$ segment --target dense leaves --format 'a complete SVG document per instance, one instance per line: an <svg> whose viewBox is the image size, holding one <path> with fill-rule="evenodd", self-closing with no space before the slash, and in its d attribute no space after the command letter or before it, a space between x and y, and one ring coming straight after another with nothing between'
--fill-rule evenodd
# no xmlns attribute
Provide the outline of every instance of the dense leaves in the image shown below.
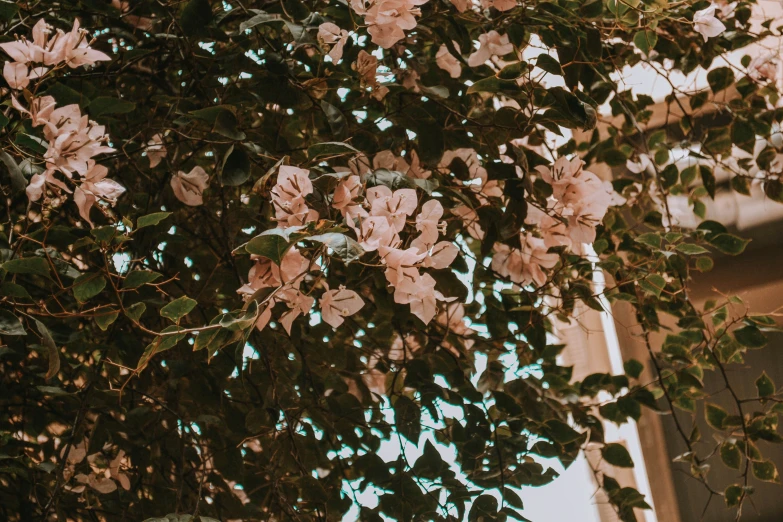
<svg viewBox="0 0 783 522"><path fill-rule="evenodd" d="M604 437L604 424L640 420L643 411L692 413L693 427L678 425L689 452L677 458L705 485L711 460L742 473L736 484L721 485L727 506L740 509L753 491L749 478L778 483L777 466L761 454L756 441L778 442L778 390L765 372L755 380L756 397L736 397L730 408L705 401L704 371L725 377L747 350L764 347L776 321L743 311L736 297L697 306L687 297L692 274L713 268L712 255L742 255L750 242L707 216L707 202L730 190L781 201L778 56L744 61L745 70L712 66L723 52L739 50L761 38L749 23L750 2L725 10L706 3L487 0L259 1L179 0L0 2L4 82L0 88L0 183L4 202L0 234L0 514L7 520L341 520L345 515L364 520L526 520L521 491L551 482L585 450L601 452L596 478L621 520L632 521L651 501L611 474L635 466L624 444ZM561 356L560 328L623 302L632 308L651 359L625 361L624 376L598 372L576 382ZM651 123L656 101L618 81L621 71L642 64L665 80L707 69L705 90L670 95L657 108L682 117L666 125ZM696 450L696 415L706 416L712 446ZM652 347L652 333L666 340Z"/></svg>

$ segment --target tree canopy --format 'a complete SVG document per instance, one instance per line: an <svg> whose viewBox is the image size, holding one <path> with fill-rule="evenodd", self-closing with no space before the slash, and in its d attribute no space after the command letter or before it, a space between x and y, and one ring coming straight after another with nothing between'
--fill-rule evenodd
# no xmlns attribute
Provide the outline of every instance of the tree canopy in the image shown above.
<svg viewBox="0 0 783 522"><path fill-rule="evenodd" d="M754 2L670 2L666 0L33 0L0 2L4 83L0 90L0 177L3 199L0 237L0 512L6 520L341 520L365 490L376 491L378 503L357 508L360 520L526 520L518 489L555 481L553 459L568 467L589 446L616 468L634 466L624 446L604 441L604 424L639 420L643 410L692 412L705 400L709 434L676 422L689 451L677 460L740 517L754 490L749 479L779 482L776 465L761 454L757 441L778 442L779 391L766 373L756 379L757 397L735 397L731 411L710 402L703 389L705 371L725 376L749 349L763 348L776 320L747 311L726 295L698 307L688 294L692 275L712 270L714 255L741 255L749 242L706 216L707 201L723 189L783 202L780 55L741 51L781 32L771 20L754 22ZM650 359L625 361L625 374L593 374L578 382L562 359L558 325L578 322L585 308L603 312L619 301L633 307ZM622 520L631 522L650 501L603 470L596 477ZM628 87L622 78L633 68L650 72L671 88L661 102ZM738 469L736 483L720 484L710 480L710 465ZM675 78L702 72L710 88L688 92ZM652 120L656 103L678 117L655 127ZM378 448L396 440L399 454L385 461ZM651 342L651 333L667 332L662 346ZM415 461L405 451L412 445L422 450ZM444 460L443 447L454 450L455 462Z"/></svg>

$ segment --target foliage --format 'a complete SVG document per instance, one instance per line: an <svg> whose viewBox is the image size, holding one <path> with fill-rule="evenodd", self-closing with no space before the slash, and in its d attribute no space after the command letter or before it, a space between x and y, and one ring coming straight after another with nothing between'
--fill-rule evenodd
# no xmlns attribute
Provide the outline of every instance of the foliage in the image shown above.
<svg viewBox="0 0 783 522"><path fill-rule="evenodd" d="M762 348L775 320L738 310L735 297L697 309L687 292L692 273L712 269L712 254L741 255L748 243L705 215L705 201L721 189L718 172L729 172L731 190L783 200L776 56L744 60L745 70L713 66L718 58L772 34L770 22L759 32L750 26L751 2L722 6L654 0L417 1L209 0L2 2L0 8L6 58L0 126L4 215L0 229L0 487L0 511L7 520L340 520L363 490L377 491L379 504L359 510L361 520L526 520L518 489L555 480L551 458L569 467L583 449L597 446L608 465L634 466L624 446L604 441L603 419L619 424L640 418L642 409L697 412L706 371L726 376L747 350ZM676 421L689 452L679 457L709 489L724 488L726 505L740 511L753 491L748 478L779 482L776 466L759 452L757 441L778 442L779 391L766 373L755 381L758 397L735 397L731 412L707 401L705 411L716 441ZM651 359L625 363L626 375L594 374L577 383L559 358L558 326L615 302L631 303ZM665 105L682 115L677 125L649 128L653 99L625 89L616 72L643 63L666 82L675 73L708 69L709 92L672 92ZM595 473L622 520L635 520L634 509L649 507L638 491L612 478L610 469ZM742 472L737 484L708 484L709 461L717 459ZM688 228L669 206L684 199L701 224ZM384 462L378 451L390 439L401 448L398 457ZM612 180L601 179L587 168L614 167ZM651 333L671 329L662 346L652 346ZM684 167L676 151L685 150L697 162ZM444 444L455 450L456 464L443 460ZM605 288L594 276L599 268L611 281ZM419 459L408 458L411 444L422 449ZM488 361L477 377L477 360Z"/></svg>

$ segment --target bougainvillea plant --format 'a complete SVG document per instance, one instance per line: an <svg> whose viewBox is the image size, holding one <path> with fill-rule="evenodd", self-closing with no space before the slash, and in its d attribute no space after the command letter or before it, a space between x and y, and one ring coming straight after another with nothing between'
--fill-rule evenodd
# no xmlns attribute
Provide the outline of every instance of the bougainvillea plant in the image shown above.
<svg viewBox="0 0 783 522"><path fill-rule="evenodd" d="M643 408L696 413L705 371L723 375L776 326L772 318L737 312L727 297L697 308L687 292L693 273L711 270L713 253L740 255L748 242L705 217L705 200L715 196L718 171L729 174L729 189L783 200L779 55L741 52L779 31L771 20L753 25L754 3L668 2L664 0L114 0L0 1L3 71L0 93L0 181L0 515L7 520L339 520L352 509L361 520L526 520L519 489L554 481L553 459L568 467L588 446L617 468L633 465L623 446L604 442L602 423L638 419ZM750 478L778 481L776 466L759 452L757 440L778 442L779 390L764 373L756 382L757 398L735 397L733 412L707 403L710 435L676 424L690 451L677 460L739 515L752 497ZM580 321L578 311L619 302L631 303L648 345L650 360L626 362L626 375L594 374L577 383L563 361L556 326ZM627 88L622 76L632 67L650 72L672 87L662 105L681 115L674 125L651 127L653 98ZM648 504L634 488L597 469L596 478L623 521ZM684 92L672 78L709 69L704 92ZM720 460L739 471L733 484L710 482L709 463ZM699 226L685 227L670 207L675 198ZM649 340L665 327L669 333L662 347ZM372 490L376 503L362 504L358 494ZM378 449L390 440L398 451L391 457ZM644 367L652 369L653 383L639 378ZM719 61L727 53L740 54L737 63ZM722 116L704 123L702 112ZM695 160L684 167L678 153Z"/></svg>

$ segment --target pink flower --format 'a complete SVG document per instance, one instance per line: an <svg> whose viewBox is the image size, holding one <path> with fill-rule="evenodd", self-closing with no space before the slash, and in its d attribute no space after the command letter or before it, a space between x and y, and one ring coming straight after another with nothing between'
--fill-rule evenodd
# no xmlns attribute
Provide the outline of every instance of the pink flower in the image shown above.
<svg viewBox="0 0 783 522"><path fill-rule="evenodd" d="M763 79L773 81L779 80L780 74L780 68L781 64L779 55L772 53L761 55L759 55L753 58L747 67L749 76L755 80L761 80Z"/></svg>
<svg viewBox="0 0 783 522"><path fill-rule="evenodd" d="M91 48L89 44L87 31L79 28L79 21L75 20L74 25L71 31L65 39L60 39L63 43L61 49L58 45L59 41L54 44L52 53L59 53L62 48L63 58L57 62L64 61L69 67L74 68L82 66L93 65L99 61L111 61L110 57L104 53Z"/></svg>
<svg viewBox="0 0 783 522"><path fill-rule="evenodd" d="M377 76L378 59L374 56L363 50L357 55L357 59L352 65L352 69L356 71L360 77L360 84L362 88L369 87L372 92L371 96L380 101L388 94L388 88L379 84Z"/></svg>
<svg viewBox="0 0 783 522"><path fill-rule="evenodd" d="M46 124L49 120L56 107L56 102L52 96L44 96L33 99L30 105L30 109L29 111L22 106L16 98L12 96L12 103L13 107L32 120L32 125L35 127Z"/></svg>
<svg viewBox="0 0 783 522"><path fill-rule="evenodd" d="M20 90L26 88L30 83L28 66L24 63L12 62L5 62L3 70L3 77L12 89Z"/></svg>
<svg viewBox="0 0 783 522"><path fill-rule="evenodd" d="M514 46L510 43L507 35L501 35L496 31L493 30L479 36L479 49L469 56L468 61L468 65L472 67L480 66L485 63L493 56L503 56L514 51Z"/></svg>
<svg viewBox="0 0 783 522"><path fill-rule="evenodd" d="M462 68L459 60L450 53L446 45L442 44L436 54L436 64L442 69L448 72L451 77L456 79L460 77ZM457 43L453 42L455 48L459 53L459 47Z"/></svg>
<svg viewBox="0 0 783 522"><path fill-rule="evenodd" d="M454 243L447 241L441 241L432 246L428 252L423 262L423 266L426 267L438 269L444 269L450 266L459 253L459 249Z"/></svg>
<svg viewBox="0 0 783 522"><path fill-rule="evenodd" d="M282 260L280 266L265 258L254 256L255 263L250 271L247 283L236 291L247 300L252 299L255 293L264 288L274 287L279 289L272 295L260 310L255 325L257 329L262 330L267 326L272 317L272 310L277 303L283 303L290 309L280 316L280 322L289 334L294 320L301 315L309 313L315 300L299 290L301 283L310 271L312 265L311 261L304 257L296 248L293 247L287 251Z"/></svg>
<svg viewBox="0 0 783 522"><path fill-rule="evenodd" d="M323 320L335 328L339 327L344 321L344 317L350 316L356 313L363 307L364 303L360 296L355 292L347 289L341 285L338 290L330 290L326 286L326 291L319 300L319 304Z"/></svg>
<svg viewBox="0 0 783 522"><path fill-rule="evenodd" d="M343 54L343 49L349 35L348 31L342 30L335 24L328 22L320 24L318 31L318 39L323 47L332 46L328 54L334 63L339 62Z"/></svg>
<svg viewBox="0 0 783 522"><path fill-rule="evenodd" d="M162 136L159 134L155 134L147 143L146 154L150 163L150 168L153 168L157 166L167 154L167 150L162 140Z"/></svg>
<svg viewBox="0 0 783 522"><path fill-rule="evenodd" d="M48 169L59 170L70 177L74 171L81 175L85 175L88 169L88 161L99 154L112 152L116 150L103 144L109 139L105 132L105 127L89 120L87 116L82 116L78 106L74 104L55 109L48 115L48 120L44 121L40 112L38 122L44 124L44 135L49 141L49 147L44 156Z"/></svg>
<svg viewBox="0 0 783 522"><path fill-rule="evenodd" d="M571 184L581 175L584 163L580 158L576 157L570 160L566 156L561 156L556 161L554 165L551 169L541 165L536 168L542 179L553 187L553 195L556 199L561 200L566 189Z"/></svg>
<svg viewBox="0 0 783 522"><path fill-rule="evenodd" d="M350 5L356 13L363 16L373 43L388 49L405 37L404 31L413 29L417 26L416 17L421 14L419 6L427 2L427 0L351 0Z"/></svg>
<svg viewBox="0 0 783 522"><path fill-rule="evenodd" d="M395 289L395 301L404 304L408 302L398 301L398 293L405 294L413 294L417 293L417 286L421 277L417 267L426 256L426 253L419 253L418 249L412 247L405 250L381 246L379 252L383 261L387 267L385 273L387 280Z"/></svg>
<svg viewBox="0 0 783 522"><path fill-rule="evenodd" d="M482 0L482 7L487 8L493 7L497 10L503 12L512 9L517 6L516 0Z"/></svg>
<svg viewBox="0 0 783 522"><path fill-rule="evenodd" d="M70 33L65 33L59 28L56 32L41 19L35 25L32 30L33 42L23 39L0 44L0 48L4 50L15 62L6 62L4 69L4 77L11 87L15 89L23 89L29 84L29 80L41 77L48 69L40 66L29 69L30 64L41 64L47 66L57 66L64 63L73 68L93 64L99 61L107 61L112 59L105 54L90 47L87 38L87 32L79 29L79 23L77 19Z"/></svg>
<svg viewBox="0 0 783 522"><path fill-rule="evenodd" d="M390 225L396 232L400 232L404 228L406 216L412 215L415 211L418 203L415 190L413 189L399 189L393 192L387 186L380 186L367 189L366 194L367 200L371 207L370 216L381 216L386 217Z"/></svg>
<svg viewBox="0 0 783 522"><path fill-rule="evenodd" d="M368 216L367 212L363 209L358 201L362 187L360 177L356 175L352 175L346 177L341 180L335 189L332 201L332 207L340 211L342 215L348 219L351 225L354 218Z"/></svg>
<svg viewBox="0 0 783 522"><path fill-rule="evenodd" d="M172 177L170 183L176 197L182 202L190 206L198 206L203 204L203 191L208 187L209 181L209 176L200 166L196 166L187 174L181 171Z"/></svg>
<svg viewBox="0 0 783 522"><path fill-rule="evenodd" d="M416 217L416 229L421 233L411 244L421 251L426 251L436 243L439 236L440 224L440 220L443 215L443 208L439 201L435 200L429 200L422 206L422 210Z"/></svg>
<svg viewBox="0 0 783 522"><path fill-rule="evenodd" d="M359 243L365 251L373 251L377 250L381 247L387 247L396 246L400 241L396 232L391 226L386 218L382 216L371 216L361 220L361 228L358 234Z"/></svg>
<svg viewBox="0 0 783 522"><path fill-rule="evenodd" d="M273 204L279 225L284 227L293 226L299 226L318 219L318 213L310 209L306 203L305 197L313 192L313 187L309 177L309 171L292 166L280 166L277 183L271 190Z"/></svg>
<svg viewBox="0 0 783 522"><path fill-rule="evenodd" d="M108 173L108 169L104 166L96 164L94 160L89 160L89 168L84 177L84 179L74 191L74 201L78 206L80 215L84 219L92 226L92 222L89 217L90 209L94 206L98 199L104 200L113 206L117 200L126 190L121 184L109 179L105 179Z"/></svg>
<svg viewBox="0 0 783 522"><path fill-rule="evenodd" d="M415 149L410 152L411 162L410 167L407 173L408 176L415 179L428 179L431 175L431 171L423 169L420 164L420 160Z"/></svg>
<svg viewBox="0 0 783 522"><path fill-rule="evenodd" d="M410 167L403 157L399 156L395 156L393 152L389 150L385 150L375 154L373 161L373 170L384 169L400 172L404 174L407 173Z"/></svg>
<svg viewBox="0 0 783 522"><path fill-rule="evenodd" d="M465 205L461 205L451 209L451 213L462 220L463 224L469 235L475 239L480 240L484 239L484 232L479 222L479 218L476 212Z"/></svg>
<svg viewBox="0 0 783 522"><path fill-rule="evenodd" d="M455 6L458 11L458 12L462 13L466 11L470 5L471 4L471 0L450 0L451 3Z"/></svg>
<svg viewBox="0 0 783 522"><path fill-rule="evenodd" d="M527 285L534 283L541 288L546 282L547 278L543 268L553 268L557 263L560 257L554 253L547 253L548 249L542 239L527 234L522 237L522 250L512 249L508 245L495 243L495 252L491 264L491 269L498 274L509 279L513 282L522 285Z"/></svg>

